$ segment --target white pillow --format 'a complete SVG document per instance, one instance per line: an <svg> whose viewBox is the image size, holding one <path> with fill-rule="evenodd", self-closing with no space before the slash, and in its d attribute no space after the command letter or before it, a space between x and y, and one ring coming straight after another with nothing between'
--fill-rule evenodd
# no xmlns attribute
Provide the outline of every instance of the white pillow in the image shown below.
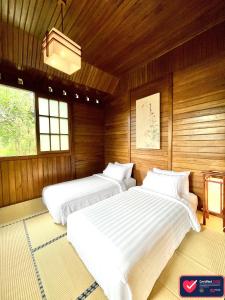
<svg viewBox="0 0 225 300"><path fill-rule="evenodd" d="M180 187L182 195L184 195L184 196L189 194L189 179L190 171L177 172L168 170L162 170L157 168L153 168L153 171L154 173L163 174L174 176L182 176L181 187Z"/></svg>
<svg viewBox="0 0 225 300"><path fill-rule="evenodd" d="M103 172L103 174L110 177L121 181L125 178L127 170L125 167L113 164L114 163L109 163L106 168Z"/></svg>
<svg viewBox="0 0 225 300"><path fill-rule="evenodd" d="M133 165L135 164L131 163L126 163L122 164L117 162L115 162L115 165L123 166L126 167L127 170L126 175L126 179L129 179L131 177L132 173Z"/></svg>
<svg viewBox="0 0 225 300"><path fill-rule="evenodd" d="M182 177L178 175L179 176L173 175L174 176L169 175L156 173L151 171L148 171L147 175L143 181L143 187L152 191L166 195L175 198L179 200L182 197L180 189L180 182L182 179Z"/></svg>

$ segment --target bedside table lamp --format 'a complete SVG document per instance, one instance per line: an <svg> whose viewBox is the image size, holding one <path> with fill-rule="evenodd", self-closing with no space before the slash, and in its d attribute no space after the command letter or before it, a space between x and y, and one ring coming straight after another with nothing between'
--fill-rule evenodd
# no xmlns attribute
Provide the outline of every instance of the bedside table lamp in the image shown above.
<svg viewBox="0 0 225 300"><path fill-rule="evenodd" d="M208 218L210 213L219 217L223 217L223 230L225 233L225 172L207 171L208 172L203 172L204 182L204 187L205 195L203 203L203 225L207 224L206 223L206 218Z"/></svg>

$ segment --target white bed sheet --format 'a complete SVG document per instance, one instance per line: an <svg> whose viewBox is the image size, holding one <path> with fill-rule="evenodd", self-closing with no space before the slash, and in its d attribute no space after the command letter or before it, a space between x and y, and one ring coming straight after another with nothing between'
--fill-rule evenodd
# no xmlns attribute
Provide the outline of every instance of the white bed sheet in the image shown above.
<svg viewBox="0 0 225 300"><path fill-rule="evenodd" d="M123 181L125 185L127 190L131 188L136 186L136 180L134 178L130 177L131 178L127 178L123 180Z"/></svg>
<svg viewBox="0 0 225 300"><path fill-rule="evenodd" d="M195 194L191 193L190 192L187 196L187 198L186 198L190 206L195 213L197 211L198 203L198 198Z"/></svg>
<svg viewBox="0 0 225 300"><path fill-rule="evenodd" d="M93 204L99 201L103 200L123 191L126 191L131 184L131 180L127 182L119 181L108 177L103 174L95 174L95 175L83 178L65 182L45 187L42 193L42 198L44 203L48 209L55 223L66 224L68 215L75 211ZM132 181L134 187L137 181Z"/></svg>
<svg viewBox="0 0 225 300"><path fill-rule="evenodd" d="M156 193L148 191L140 187L132 188L128 191L112 197L94 205L72 214L68 217L67 224L67 237L74 247L88 269L95 279L103 289L107 297L111 300L141 300L147 299L152 289L155 282L176 249L180 244L187 232L192 228L197 231L201 230L195 213L185 199L181 201Z"/></svg>

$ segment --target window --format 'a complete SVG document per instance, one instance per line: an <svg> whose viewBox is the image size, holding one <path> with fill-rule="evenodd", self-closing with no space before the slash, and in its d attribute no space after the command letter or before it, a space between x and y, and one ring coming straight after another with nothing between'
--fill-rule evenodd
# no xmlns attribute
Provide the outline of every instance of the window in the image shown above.
<svg viewBox="0 0 225 300"><path fill-rule="evenodd" d="M20 156L33 155L37 154L36 141L36 132L35 109L35 96L33 92L21 89L11 87L0 84L0 157L15 156Z"/></svg>
<svg viewBox="0 0 225 300"><path fill-rule="evenodd" d="M38 152L61 151L69 151L69 131L68 110L68 106L67 102L44 98L36 98L35 93L27 90L7 86L0 84L0 157L37 155ZM38 143L37 140L36 131L38 134ZM37 112L35 111L35 107L37 107Z"/></svg>
<svg viewBox="0 0 225 300"><path fill-rule="evenodd" d="M65 150L63 151L69 150L69 140L68 117L68 105L66 102L48 99L39 97L41 98L38 98L39 118L40 145L40 152L49 151L60 151Z"/></svg>

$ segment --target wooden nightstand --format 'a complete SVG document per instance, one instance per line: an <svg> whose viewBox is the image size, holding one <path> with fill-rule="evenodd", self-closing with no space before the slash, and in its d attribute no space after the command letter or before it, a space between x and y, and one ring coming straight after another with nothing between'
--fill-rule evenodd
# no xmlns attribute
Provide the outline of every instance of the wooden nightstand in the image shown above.
<svg viewBox="0 0 225 300"><path fill-rule="evenodd" d="M204 190L205 192L203 202L203 225L206 225L206 220L209 216L209 206L208 208L209 200L209 192L208 194L210 184L219 184L220 186L220 192L215 195L215 197L218 197L217 201L220 201L220 206L221 210L220 213L213 213L223 218L223 230L225 233L225 172L209 171L205 171L204 173L203 171L204 186Z"/></svg>

